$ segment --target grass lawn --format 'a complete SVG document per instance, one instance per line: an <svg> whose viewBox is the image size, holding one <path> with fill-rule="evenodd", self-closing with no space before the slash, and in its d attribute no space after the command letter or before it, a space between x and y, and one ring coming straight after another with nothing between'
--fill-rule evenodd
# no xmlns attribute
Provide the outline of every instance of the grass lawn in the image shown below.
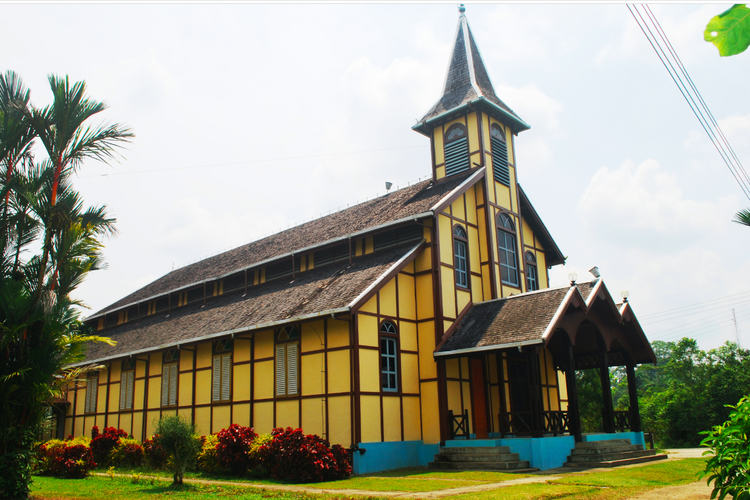
<svg viewBox="0 0 750 500"><path fill-rule="evenodd" d="M653 488L697 482L697 473L703 470L706 461L700 457L676 461L662 462L650 465L591 473L584 472L570 473L558 480L547 483L517 485L481 492L452 496L450 500L527 499L541 500L562 499L613 500L631 497ZM143 476L134 484L129 477L114 478L95 476L82 480L69 480L35 476L32 488L33 498L40 500L57 500L100 499L111 500L171 498L193 500L226 497L245 499L277 498L284 500L320 500L320 496L296 492L271 491L238 486L191 484L177 489L162 481L152 480ZM505 481L527 476L487 472L428 472L423 469L408 469L332 482L304 485L312 488L335 489L356 489L376 492L383 491L425 492ZM337 495L325 495L329 498L347 498ZM262 483L250 478L244 482Z"/></svg>

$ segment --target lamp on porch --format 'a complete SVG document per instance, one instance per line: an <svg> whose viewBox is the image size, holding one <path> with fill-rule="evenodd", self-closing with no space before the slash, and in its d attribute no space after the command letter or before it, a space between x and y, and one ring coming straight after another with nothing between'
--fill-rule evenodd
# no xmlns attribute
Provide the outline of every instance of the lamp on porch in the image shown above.
<svg viewBox="0 0 750 500"><path fill-rule="evenodd" d="M571 286L573 286L575 285L578 278L578 276L576 272L571 272L570 274L569 272L568 278L570 281Z"/></svg>

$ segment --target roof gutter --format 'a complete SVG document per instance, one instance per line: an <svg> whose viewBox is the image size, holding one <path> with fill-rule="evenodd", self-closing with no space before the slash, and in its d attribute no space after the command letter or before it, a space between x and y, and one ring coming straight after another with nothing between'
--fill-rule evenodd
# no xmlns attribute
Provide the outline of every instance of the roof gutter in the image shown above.
<svg viewBox="0 0 750 500"><path fill-rule="evenodd" d="M535 339L531 340L486 346L477 347L460 349L452 351L433 353L434 357L443 357L489 351L506 349L515 347L520 349L525 346L544 344L544 339Z"/></svg>
<svg viewBox="0 0 750 500"><path fill-rule="evenodd" d="M458 113L462 112L465 108L471 108L477 105L486 105L500 114L510 122L513 133L516 134L531 128L527 123L518 117L485 98L484 96L480 96L472 100L429 119L421 121L412 127L412 129L426 135L425 130L431 124L444 118L447 114Z"/></svg>

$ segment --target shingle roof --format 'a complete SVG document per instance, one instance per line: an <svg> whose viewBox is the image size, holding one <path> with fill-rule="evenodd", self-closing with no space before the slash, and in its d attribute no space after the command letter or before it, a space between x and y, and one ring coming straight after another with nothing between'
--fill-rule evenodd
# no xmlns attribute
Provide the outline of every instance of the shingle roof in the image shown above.
<svg viewBox="0 0 750 500"><path fill-rule="evenodd" d="M350 267L348 262L322 267L297 275L295 280L281 279L248 288L247 294L243 297L241 291L209 299L204 307L202 302L173 309L170 315L159 313L100 332L118 342L112 347L102 343L90 344L85 363L99 362L104 359L191 342L197 339L238 330L248 330L287 320L292 321L296 318L313 316L318 313L328 314L333 311L347 307L399 261L411 251L412 247L401 247L355 259Z"/></svg>
<svg viewBox="0 0 750 500"><path fill-rule="evenodd" d="M303 224L174 270L151 283L97 312L92 318L104 313L118 309L126 305L149 299L192 284L226 275L292 252L392 222L425 213L441 199L452 191L472 173L467 173L434 184L430 179L335 213Z"/></svg>
<svg viewBox="0 0 750 500"><path fill-rule="evenodd" d="M461 13L451 54L442 97L437 102L413 128L418 131L424 132L426 122L470 103L485 104L497 109L515 133L530 128L513 110L497 97L465 16Z"/></svg>

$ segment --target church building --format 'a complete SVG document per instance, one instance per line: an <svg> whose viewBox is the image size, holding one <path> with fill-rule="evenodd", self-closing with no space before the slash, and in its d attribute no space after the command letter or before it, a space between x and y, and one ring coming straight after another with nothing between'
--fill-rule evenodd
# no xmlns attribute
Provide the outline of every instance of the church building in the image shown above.
<svg viewBox="0 0 750 500"><path fill-rule="evenodd" d="M215 433L235 422L266 434L276 427L299 427L352 450L355 474L427 464L448 447L507 446L528 466L543 469L561 466L576 444L617 438L643 445L633 369L638 364L655 362L655 356L627 300L616 304L601 279L549 289L548 270L566 259L518 181L515 136L531 128L495 92L462 7L441 97L413 128L431 142L432 176L427 180L175 270L90 316L86 322L117 345L92 344L82 366L94 366L85 381L67 390L67 403L59 406L58 435L87 435L94 425L119 427L141 440L150 437L160 416L178 413L193 421L201 434ZM596 367L601 375L603 435L587 436L581 433L574 372ZM607 368L612 366L626 366L632 407L627 411L614 411Z"/></svg>

